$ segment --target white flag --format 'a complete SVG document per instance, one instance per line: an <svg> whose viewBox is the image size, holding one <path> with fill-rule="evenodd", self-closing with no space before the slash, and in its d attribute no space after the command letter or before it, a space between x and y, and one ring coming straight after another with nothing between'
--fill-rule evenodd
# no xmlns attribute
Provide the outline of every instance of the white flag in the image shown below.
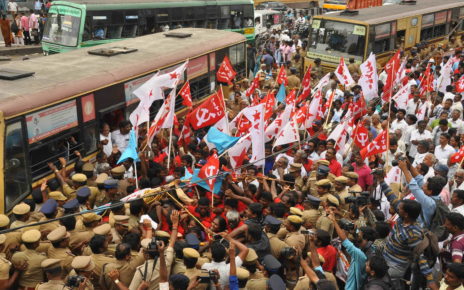
<svg viewBox="0 0 464 290"><path fill-rule="evenodd" d="M396 102L398 109L402 109L406 110L407 109L407 105L410 93L410 85L409 83L399 89L397 93L391 98Z"/></svg>
<svg viewBox="0 0 464 290"><path fill-rule="evenodd" d="M294 118L292 118L292 120L286 124L282 131L279 134L276 138L276 140L273 146L274 147L281 145L289 144L292 143L297 142L300 140L299 135L297 124Z"/></svg>
<svg viewBox="0 0 464 290"><path fill-rule="evenodd" d="M351 75L345 62L343 57L341 57L340 60L339 64L337 68L334 72L340 83L347 87L351 86L351 85L355 84L355 83Z"/></svg>
<svg viewBox="0 0 464 290"><path fill-rule="evenodd" d="M378 97L378 77L376 67L376 61L375 54L371 53L369 57L365 62L360 65L361 75L358 84L362 87L362 91L366 101L368 102L372 99Z"/></svg>
<svg viewBox="0 0 464 290"><path fill-rule="evenodd" d="M321 89L322 89L329 84L330 80L330 73L327 73L318 83L314 88L312 91L313 93Z"/></svg>
<svg viewBox="0 0 464 290"><path fill-rule="evenodd" d="M304 128L312 128L313 124L313 123L316 119L318 115L322 99L322 88L320 88L320 89L316 91L308 107L308 113L306 117L305 124Z"/></svg>
<svg viewBox="0 0 464 290"><path fill-rule="evenodd" d="M419 121L424 119L426 115L427 114L431 113L428 111L429 105L428 100L421 105L420 106L416 114L416 116Z"/></svg>
<svg viewBox="0 0 464 290"><path fill-rule="evenodd" d="M264 104L258 104L258 105L246 108L242 110L243 115L252 123L250 130L251 137L253 146L252 147L252 156L249 162L259 166L264 165L265 161L265 135L264 128L265 124L264 119L265 109Z"/></svg>
<svg viewBox="0 0 464 290"><path fill-rule="evenodd" d="M385 180L385 181L387 184L396 183L400 183L401 179L401 171L399 167L397 166L395 166L391 168L386 175Z"/></svg>
<svg viewBox="0 0 464 290"><path fill-rule="evenodd" d="M449 85L451 85L452 65L453 65L452 61L449 59L445 65L443 66L441 70L441 74L437 81L437 85L438 91L443 92L441 93L446 93L446 87Z"/></svg>
<svg viewBox="0 0 464 290"><path fill-rule="evenodd" d="M327 139L328 140L332 139L336 141L335 147L338 153L342 154L343 155L345 147L347 135L348 125L348 121L344 121L346 122L339 123L330 134Z"/></svg>
<svg viewBox="0 0 464 290"><path fill-rule="evenodd" d="M266 128L265 133L265 141L268 142L278 135L282 128L287 124L294 106L295 105L287 105L284 110L284 111L280 113L274 121Z"/></svg>
<svg viewBox="0 0 464 290"><path fill-rule="evenodd" d="M241 166L243 163L244 158L248 155L247 154L248 150L251 145L251 139L250 134L248 134L243 137L232 147L227 151L229 155L230 159L230 163L232 167L234 169Z"/></svg>

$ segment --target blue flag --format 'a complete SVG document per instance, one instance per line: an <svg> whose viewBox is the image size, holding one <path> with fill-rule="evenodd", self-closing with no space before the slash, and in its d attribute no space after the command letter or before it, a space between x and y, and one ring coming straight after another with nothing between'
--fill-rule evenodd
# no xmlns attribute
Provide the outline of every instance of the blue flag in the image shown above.
<svg viewBox="0 0 464 290"><path fill-rule="evenodd" d="M200 169L196 168L198 169L194 169L193 177L192 178L190 183L192 184L196 183L197 185L202 187L208 191L210 191L210 188L208 184L199 177L198 176ZM220 175L216 177L216 178L213 190L213 194L217 194L221 191L222 183L224 179L228 173L226 172L220 172Z"/></svg>
<svg viewBox="0 0 464 290"><path fill-rule="evenodd" d="M277 100L281 103L284 103L285 104L286 95L285 90L285 86L282 84L281 84L277 94L276 96Z"/></svg>
<svg viewBox="0 0 464 290"><path fill-rule="evenodd" d="M223 153L226 150L230 148L234 145L239 141L240 137L233 137L226 134L220 131L216 128L215 127L211 127L208 132L207 137L207 141L212 144L214 144L217 150L219 155Z"/></svg>
<svg viewBox="0 0 464 290"><path fill-rule="evenodd" d="M120 158L117 163L118 164L119 164L125 161L126 159L131 158L135 161L133 162L139 161L139 159L137 151L137 142L135 134L135 131L132 129L129 134L130 134L129 141L128 145L122 154Z"/></svg>

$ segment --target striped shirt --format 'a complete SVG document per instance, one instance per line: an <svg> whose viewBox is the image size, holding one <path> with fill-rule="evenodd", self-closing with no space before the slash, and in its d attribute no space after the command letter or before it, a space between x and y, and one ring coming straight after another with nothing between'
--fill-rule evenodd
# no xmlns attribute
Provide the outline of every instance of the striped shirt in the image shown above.
<svg viewBox="0 0 464 290"><path fill-rule="evenodd" d="M397 265L401 267L407 268L410 264L414 248L424 239L424 233L420 225L416 222L410 225L404 225L401 217L399 217L396 222L389 236L387 237L384 252L384 257L387 263ZM398 213L399 204L401 200L396 196L385 182L381 182L382 193L385 194L390 204L395 210ZM427 281L433 281L432 271L429 266L425 257L421 255L418 262L421 273L426 277Z"/></svg>

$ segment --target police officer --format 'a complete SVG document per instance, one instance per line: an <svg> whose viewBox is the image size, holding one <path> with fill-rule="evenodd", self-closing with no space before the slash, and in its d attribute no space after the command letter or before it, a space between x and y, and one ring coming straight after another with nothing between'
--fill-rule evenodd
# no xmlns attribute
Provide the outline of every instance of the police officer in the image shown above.
<svg viewBox="0 0 464 290"><path fill-rule="evenodd" d="M310 195L308 195L303 202L304 210L302 213L302 218L304 222L304 226L308 229L315 228L317 220L321 215L321 211L319 210L319 206L321 202L321 200L317 197Z"/></svg>
<svg viewBox="0 0 464 290"><path fill-rule="evenodd" d="M321 202L325 202L326 201L329 194L330 194L331 184L330 180L328 179L321 179L323 180L318 180L315 184L317 188L316 188L318 196L321 200Z"/></svg>
<svg viewBox="0 0 464 290"><path fill-rule="evenodd" d="M39 230L43 233L47 234L59 227L60 225L59 221L50 221L50 220L55 218L58 212L57 208L58 204L56 200L52 199L48 199L42 206L41 211L44 215L45 216L38 221L43 222L48 221L47 223L40 225L40 226Z"/></svg>
<svg viewBox="0 0 464 290"><path fill-rule="evenodd" d="M0 285L0 289L9 289L13 285L14 285L21 272L27 268L27 264L25 263L14 268L14 271L10 277L11 262L5 257L8 256L4 253L5 243L7 238L5 234L0 234Z"/></svg>
<svg viewBox="0 0 464 290"><path fill-rule="evenodd" d="M282 221L270 215L267 215L264 220L264 227L267 237L268 237L272 255L278 258L280 257L281 250L286 247L288 247L288 244L278 238L277 234L282 225Z"/></svg>
<svg viewBox="0 0 464 290"><path fill-rule="evenodd" d="M80 276L85 278L84 282L83 282L85 286L83 290L94 290L94 286L91 282L92 277L95 266L90 256L76 256L73 260L71 265L73 269L70 273L69 276Z"/></svg>
<svg viewBox="0 0 464 290"><path fill-rule="evenodd" d="M89 188L87 187L82 187L78 189L76 193L76 198L79 203L79 212L84 211L85 211L91 208L90 205L89 201L90 193L91 193Z"/></svg>
<svg viewBox="0 0 464 290"><path fill-rule="evenodd" d="M194 279L197 279L197 277L206 277L209 275L207 271L203 271L197 268L196 267L198 260L200 257L200 255L198 251L192 248L187 247L182 250L183 254L183 261L186 268L185 272L183 274L189 278L191 282L193 278ZM196 287L197 290L204 290L208 288L208 286L205 282Z"/></svg>
<svg viewBox="0 0 464 290"><path fill-rule="evenodd" d="M290 246L293 247L301 252L302 252L305 247L306 242L305 239L304 235L300 233L300 229L303 223L303 219L299 216L295 215L290 215L284 223L286 229L287 229L288 233L285 238L284 241L286 243Z"/></svg>
<svg viewBox="0 0 464 290"><path fill-rule="evenodd" d="M59 259L49 259L42 260L41 265L43 271L46 275L48 282L41 283L34 288L37 290L55 290L72 289L67 287L62 279L62 269L60 264L61 260Z"/></svg>
<svg viewBox="0 0 464 290"><path fill-rule="evenodd" d="M344 175L345 176L349 179L347 183L347 184L349 187L348 191L351 192L361 192L363 191L361 186L357 184L359 176L356 172L345 172Z"/></svg>
<svg viewBox="0 0 464 290"><path fill-rule="evenodd" d="M300 191L303 189L305 183L303 177L301 176L301 172L302 164L300 163L291 163L288 172L295 178L294 189Z"/></svg>
<svg viewBox="0 0 464 290"><path fill-rule="evenodd" d="M28 223L30 215L30 206L23 202L18 204L14 207L12 211L14 215L15 219L11 224L10 228L14 228L26 225Z"/></svg>
<svg viewBox="0 0 464 290"><path fill-rule="evenodd" d="M353 195L349 193L347 185L349 180L349 178L345 176L340 176L335 178L334 185L335 193L337 194L340 199L341 209L348 211L349 205L346 203L345 199Z"/></svg>
<svg viewBox="0 0 464 290"><path fill-rule="evenodd" d="M129 216L125 215L115 215L113 216L114 220L114 226L115 227L111 228L112 240L114 244L118 244L122 242L123 237L129 230Z"/></svg>
<svg viewBox="0 0 464 290"><path fill-rule="evenodd" d="M54 230L47 235L47 239L51 242L52 246L48 248L47 254L48 258L55 259L59 259L61 262L61 266L63 270L67 273L72 270L71 264L74 256L70 249L68 248L70 235L66 230L65 226L59 226Z"/></svg>

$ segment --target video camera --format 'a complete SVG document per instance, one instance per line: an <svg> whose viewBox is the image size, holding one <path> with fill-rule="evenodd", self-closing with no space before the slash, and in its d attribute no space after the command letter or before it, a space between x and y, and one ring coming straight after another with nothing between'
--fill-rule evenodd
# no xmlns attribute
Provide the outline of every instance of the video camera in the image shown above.
<svg viewBox="0 0 464 290"><path fill-rule="evenodd" d="M65 285L65 286L70 287L79 287L81 283L85 280L85 277L76 275L74 276L69 276Z"/></svg>
<svg viewBox="0 0 464 290"><path fill-rule="evenodd" d="M349 193L354 194L354 196L346 197L345 200L346 203L352 203L357 207L363 206L368 204L370 193L366 191L361 192L355 191L349 191ZM359 194L359 196L356 196L356 194Z"/></svg>
<svg viewBox="0 0 464 290"><path fill-rule="evenodd" d="M344 218L343 218L338 221L339 226L342 228L342 229L350 232L354 230L355 228L355 227L354 223Z"/></svg>
<svg viewBox="0 0 464 290"><path fill-rule="evenodd" d="M398 166L399 162L398 164L398 161L405 161L407 160L406 157L402 156L400 156L396 159L391 161L392 166Z"/></svg>

